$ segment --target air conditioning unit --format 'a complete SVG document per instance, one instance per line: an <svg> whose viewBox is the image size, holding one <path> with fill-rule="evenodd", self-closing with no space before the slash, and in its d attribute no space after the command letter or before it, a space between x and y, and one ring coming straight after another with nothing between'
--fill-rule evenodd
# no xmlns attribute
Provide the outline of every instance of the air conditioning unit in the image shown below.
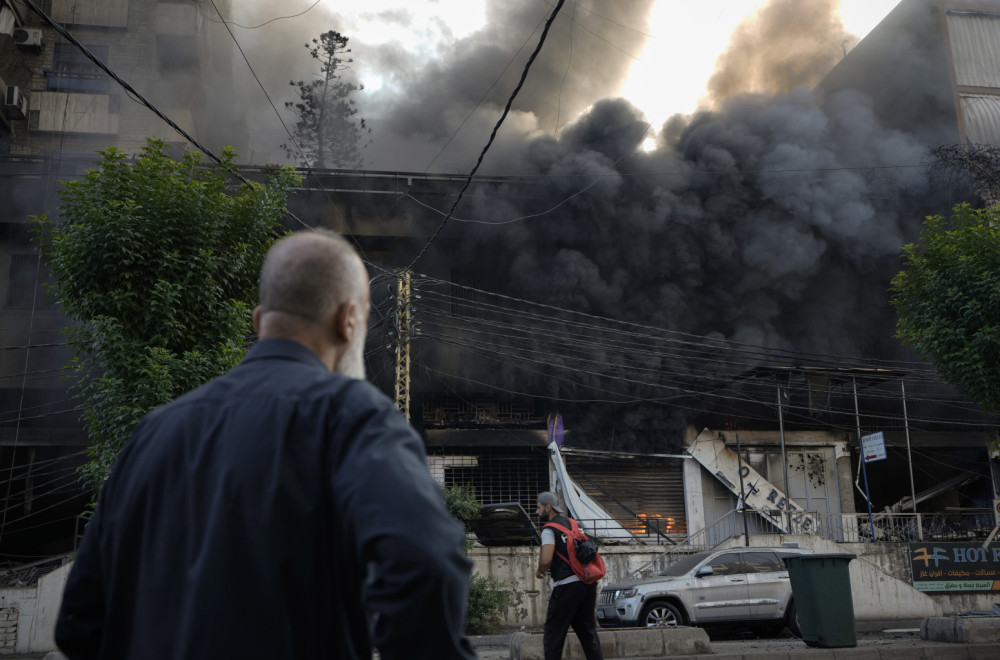
<svg viewBox="0 0 1000 660"><path fill-rule="evenodd" d="M4 95L4 113L7 118L13 120L22 120L26 118L27 114L27 102L18 86L7 86Z"/></svg>
<svg viewBox="0 0 1000 660"><path fill-rule="evenodd" d="M14 42L22 48L40 48L42 43L42 30L37 28L26 28L20 27L13 30L12 35Z"/></svg>

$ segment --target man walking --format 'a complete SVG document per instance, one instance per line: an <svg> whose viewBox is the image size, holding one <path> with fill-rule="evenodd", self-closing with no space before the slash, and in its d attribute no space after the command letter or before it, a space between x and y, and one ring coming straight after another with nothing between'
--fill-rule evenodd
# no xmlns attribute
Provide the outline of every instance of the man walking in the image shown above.
<svg viewBox="0 0 1000 660"><path fill-rule="evenodd" d="M542 530L539 566L535 577L543 579L547 570L552 574L553 586L548 605L543 636L545 660L561 660L567 632L571 625L581 644L587 660L603 660L595 619L597 584L584 584L573 571L568 562L567 535L545 525ZM536 513L542 523L556 523L568 529L571 525L558 496L550 491L538 494Z"/></svg>
<svg viewBox="0 0 1000 660"><path fill-rule="evenodd" d="M446 509L441 491L429 475L422 441L389 399L364 380L363 350L369 309L368 276L361 261L346 241L329 232L296 233L277 242L266 255L260 278L260 304L252 316L260 338L237 368L141 419L107 482L70 574L56 628L56 643L70 659L369 658L375 646L383 658L472 659L476 656L462 632L471 564L462 551L463 531Z"/></svg>

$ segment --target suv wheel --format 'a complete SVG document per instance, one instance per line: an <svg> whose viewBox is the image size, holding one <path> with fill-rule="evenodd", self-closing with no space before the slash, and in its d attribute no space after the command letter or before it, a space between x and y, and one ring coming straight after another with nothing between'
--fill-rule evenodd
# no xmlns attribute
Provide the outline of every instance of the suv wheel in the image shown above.
<svg viewBox="0 0 1000 660"><path fill-rule="evenodd" d="M786 624L791 633L797 637L801 638L801 631L796 607L794 601L791 601L788 606L786 614Z"/></svg>
<svg viewBox="0 0 1000 660"><path fill-rule="evenodd" d="M678 608L671 604L666 602L652 602L643 609L640 619L640 625L647 627L676 627L684 624L684 618Z"/></svg>

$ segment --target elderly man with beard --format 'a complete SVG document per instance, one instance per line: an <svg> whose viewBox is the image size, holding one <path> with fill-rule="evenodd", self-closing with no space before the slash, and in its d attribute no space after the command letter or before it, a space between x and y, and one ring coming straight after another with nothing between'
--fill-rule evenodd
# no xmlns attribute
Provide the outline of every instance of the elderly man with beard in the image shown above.
<svg viewBox="0 0 1000 660"><path fill-rule="evenodd" d="M449 515L440 489L429 475L422 441L389 399L364 380L363 350L369 307L368 276L353 248L335 234L318 231L295 234L278 241L266 255L260 278L260 303L252 316L260 338L237 368L142 418L101 493L101 499L70 572L56 629L58 647L70 658L198 659L237 658L371 658L373 645L383 658L472 659L476 656L462 632L471 564L462 551L463 530Z"/></svg>

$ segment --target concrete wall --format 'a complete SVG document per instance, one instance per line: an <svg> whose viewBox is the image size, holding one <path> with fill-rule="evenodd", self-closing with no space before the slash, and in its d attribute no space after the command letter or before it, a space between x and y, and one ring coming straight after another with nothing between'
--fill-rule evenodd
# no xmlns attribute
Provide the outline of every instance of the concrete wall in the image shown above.
<svg viewBox="0 0 1000 660"><path fill-rule="evenodd" d="M484 575L493 575L511 584L515 598L505 615L504 626L530 628L542 625L551 589L551 579L538 580L535 576L539 552L538 547L501 547L497 548L474 548L469 552L474 564L474 571ZM651 573L664 564L663 547L651 546L624 546L620 547L605 547L600 551L607 567L607 574L601 584L627 579L632 576Z"/></svg>
<svg viewBox="0 0 1000 660"><path fill-rule="evenodd" d="M0 589L0 655L16 653L47 652L56 650L54 639L54 627L70 565L65 565L42 577L35 587Z"/></svg>
<svg viewBox="0 0 1000 660"><path fill-rule="evenodd" d="M752 545L777 545L790 541L822 553L850 553L858 556L850 565L851 586L856 620L869 621L938 617L962 612L990 610L996 597L990 594L925 594L910 586L907 551L905 544L836 543L813 536L767 536L751 537ZM55 622L70 564L43 577L35 588L8 589L0 590L0 654L53 651L55 647L53 638ZM508 628L536 628L542 625L551 589L551 580L537 580L534 574L538 559L538 547L480 548L470 550L476 573L495 576L511 585L515 597L504 616L504 626ZM667 546L620 546L601 549L608 571L600 585L656 574L667 562ZM743 546L742 538L733 538L721 547Z"/></svg>
<svg viewBox="0 0 1000 660"><path fill-rule="evenodd" d="M875 621L935 617L970 611L989 611L996 599L995 594L928 594L913 588L910 582L907 549L905 544L839 543L813 536L773 535L751 536L750 544L764 546L779 545L783 542L796 542L819 553L849 553L858 556L849 566L855 618L862 621ZM538 559L538 547L506 548L473 548L470 555L474 562L474 570L484 575L493 575L511 584L514 592L514 603L509 607L503 625L513 628L534 628L542 625L551 588L549 579L537 580L534 575ZM602 548L601 553L607 565L608 574L599 584L604 585L636 577L653 575L666 564L667 546L624 546ZM745 545L741 536L723 543L720 547L731 547Z"/></svg>

